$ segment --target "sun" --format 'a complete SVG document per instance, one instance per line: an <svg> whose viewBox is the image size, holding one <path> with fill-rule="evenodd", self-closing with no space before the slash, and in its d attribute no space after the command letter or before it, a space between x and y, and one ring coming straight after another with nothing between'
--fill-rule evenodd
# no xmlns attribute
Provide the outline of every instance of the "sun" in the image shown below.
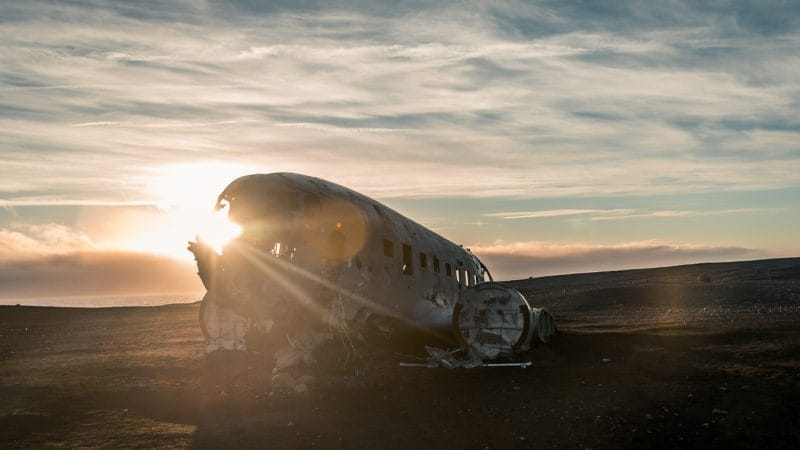
<svg viewBox="0 0 800 450"><path fill-rule="evenodd" d="M216 162L199 163L163 166L152 169L142 181L147 187L148 194L154 199L155 213L146 220L142 219L133 224L121 243L122 248L136 251L160 254L191 261L192 256L186 249L187 242L200 239L213 247L217 253L222 253L224 245L241 233L241 228L227 219L228 209L226 204L215 212L215 203L218 196L229 183L240 176L255 172L250 168L235 164Z"/></svg>
<svg viewBox="0 0 800 450"><path fill-rule="evenodd" d="M226 201L223 201L223 207L210 215L200 228L197 233L198 238L212 246L217 254L222 254L225 244L239 236L242 231L241 226L232 222L228 218L228 213L229 209Z"/></svg>

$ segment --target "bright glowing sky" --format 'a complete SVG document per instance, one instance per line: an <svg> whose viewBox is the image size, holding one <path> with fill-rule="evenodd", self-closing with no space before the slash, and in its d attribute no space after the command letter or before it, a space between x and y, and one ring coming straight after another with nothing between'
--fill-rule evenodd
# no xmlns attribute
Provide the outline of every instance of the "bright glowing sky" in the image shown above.
<svg viewBox="0 0 800 450"><path fill-rule="evenodd" d="M183 247L221 188L237 175L256 172L292 171L323 177L371 195L475 251L495 268L496 278L800 254L800 118L800 8L788 2L455 2L318 2L180 1L162 2L21 2L0 3L0 282L14 284L23 261L35 273L37 264L58 272L60 257L113 252L119 260L135 250L191 258Z"/></svg>

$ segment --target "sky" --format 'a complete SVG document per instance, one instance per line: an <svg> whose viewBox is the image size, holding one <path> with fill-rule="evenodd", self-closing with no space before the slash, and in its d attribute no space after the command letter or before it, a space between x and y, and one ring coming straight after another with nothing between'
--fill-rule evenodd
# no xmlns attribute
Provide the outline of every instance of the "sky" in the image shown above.
<svg viewBox="0 0 800 450"><path fill-rule="evenodd" d="M219 191L238 175L287 171L325 178L369 195L477 253L500 280L563 273L800 255L800 4L781 1L480 2L398 1L183 1L164 2L38 1L0 2L0 297L201 291L185 244L207 216Z"/></svg>

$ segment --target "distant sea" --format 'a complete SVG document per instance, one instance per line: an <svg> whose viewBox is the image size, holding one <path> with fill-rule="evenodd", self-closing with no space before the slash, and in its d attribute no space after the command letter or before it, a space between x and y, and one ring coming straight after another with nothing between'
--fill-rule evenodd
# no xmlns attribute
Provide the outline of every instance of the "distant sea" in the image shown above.
<svg viewBox="0 0 800 450"><path fill-rule="evenodd" d="M158 306L177 303L191 303L203 299L203 293L193 293L191 294L162 294L140 295L121 295L87 296L46 297L38 298L0 298L0 305L13 305L63 307L84 307L88 308L142 306Z"/></svg>

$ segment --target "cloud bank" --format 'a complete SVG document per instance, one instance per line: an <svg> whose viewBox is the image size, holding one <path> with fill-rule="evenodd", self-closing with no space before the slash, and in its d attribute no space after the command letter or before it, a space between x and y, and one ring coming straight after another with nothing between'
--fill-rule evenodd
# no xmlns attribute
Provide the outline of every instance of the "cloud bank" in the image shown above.
<svg viewBox="0 0 800 450"><path fill-rule="evenodd" d="M73 296L182 293L204 292L193 264L158 255L106 249L99 247L84 235L64 226L49 224L37 226L18 227L14 230L0 229L0 298L53 297ZM612 245L566 244L533 241L515 242L498 241L491 245L471 247L472 251L488 265L497 279L514 279L567 273L661 266L698 262L738 260L763 256L762 252L748 248L691 245L679 245L658 241L646 241Z"/></svg>
<svg viewBox="0 0 800 450"><path fill-rule="evenodd" d="M105 295L153 294L197 293L205 291L191 265L166 257L149 254L122 252L80 252L62 255L31 259L0 262L0 298L15 299L31 297L51 297Z"/></svg>
<svg viewBox="0 0 800 450"><path fill-rule="evenodd" d="M518 279L551 275L637 268L658 267L691 263L732 261L756 258L765 255L760 251L746 248L693 245L678 245L665 242L653 241L634 242L614 245L565 244L531 241L510 243L499 242L489 246L475 246L470 249L493 271L495 278L506 279Z"/></svg>
<svg viewBox="0 0 800 450"><path fill-rule="evenodd" d="M204 289L196 274L196 269L190 264L167 257L150 254L116 251L98 248L85 236L61 225L51 224L38 226L20 227L16 230L0 229L0 299L15 299L33 297L58 297L69 296L186 293L202 292Z"/></svg>

